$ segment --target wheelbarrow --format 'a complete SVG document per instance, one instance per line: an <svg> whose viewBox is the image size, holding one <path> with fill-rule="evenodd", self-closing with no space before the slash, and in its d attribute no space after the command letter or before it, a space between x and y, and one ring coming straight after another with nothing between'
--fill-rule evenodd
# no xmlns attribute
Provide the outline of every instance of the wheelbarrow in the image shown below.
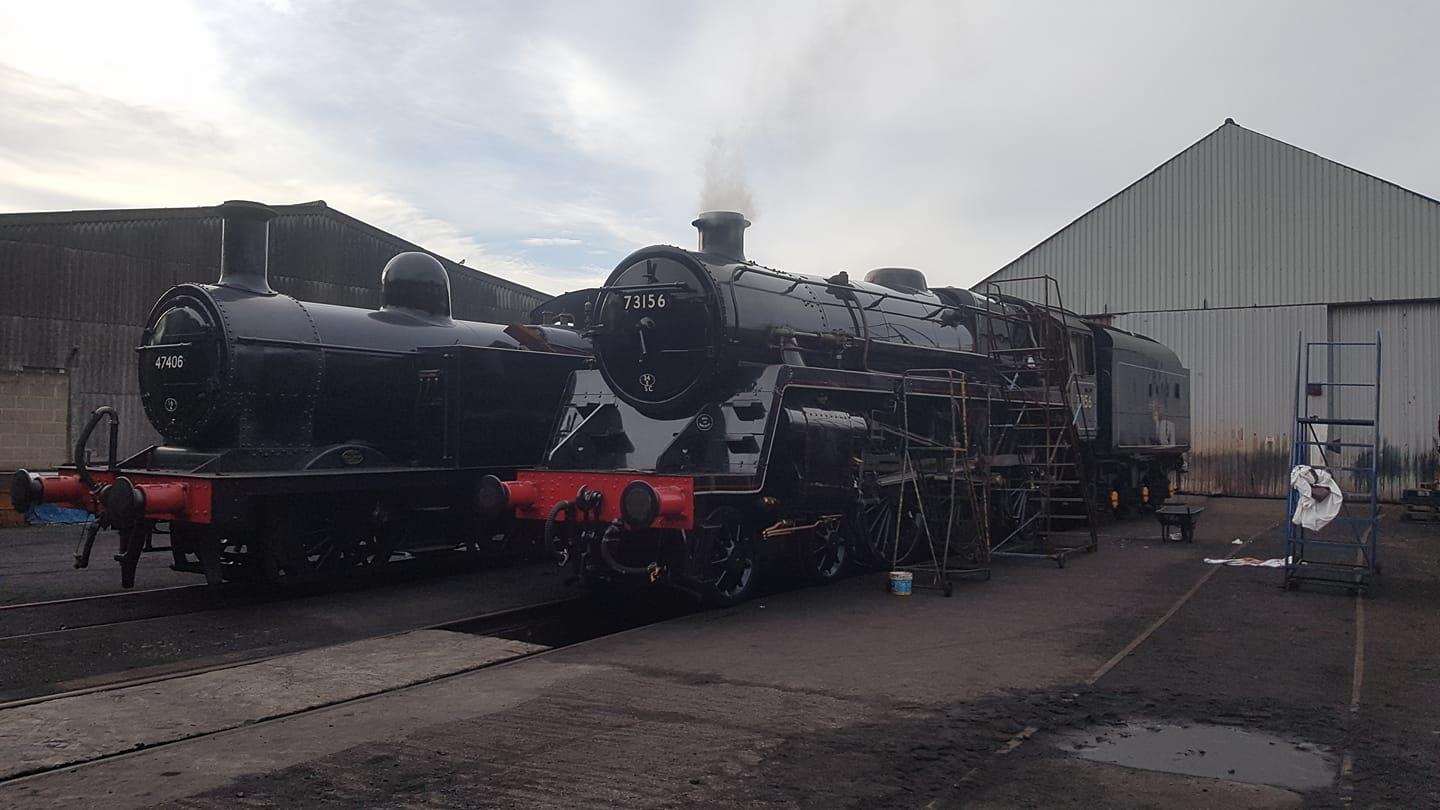
<svg viewBox="0 0 1440 810"><path fill-rule="evenodd" d="M1190 543L1194 543L1194 530L1199 515L1204 511L1204 507L1171 504L1163 506L1155 510L1156 517L1159 522L1162 542L1173 540Z"/></svg>

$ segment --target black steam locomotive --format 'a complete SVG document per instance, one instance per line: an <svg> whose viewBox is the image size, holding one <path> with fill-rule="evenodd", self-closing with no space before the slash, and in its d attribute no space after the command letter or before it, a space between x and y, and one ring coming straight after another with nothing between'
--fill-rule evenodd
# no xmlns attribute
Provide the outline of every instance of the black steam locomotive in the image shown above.
<svg viewBox="0 0 1440 810"><path fill-rule="evenodd" d="M970 555L982 559L1016 537L1052 536L1064 516L1093 527L1094 515L1062 504L1093 504L1107 493L1118 510L1137 498L1160 501L1179 475L1188 441L1189 375L1172 352L1152 340L1085 321L1056 307L956 288L930 288L919 271L884 267L857 281L842 273L823 279L765 268L744 258L742 215L716 211L697 218L699 251L657 245L624 258L599 291L586 333L593 341L597 368L574 373L544 464L513 479L486 478L479 494L487 512L544 521L546 538L579 578L597 582L635 576L702 591L722 603L745 599L778 556L793 557L803 571L820 580L835 578L862 552L893 562L912 553L914 521L928 519L931 535L964 534L976 539ZM943 504L945 531L939 531L934 504Z"/></svg>
<svg viewBox="0 0 1440 810"><path fill-rule="evenodd" d="M383 306L377 311L299 301L270 289L267 277L268 223L275 212L258 203L231 201L219 207L223 228L220 278L216 284L181 284L160 297L147 320L137 360L145 414L166 442L120 461L115 455L116 412L98 409L80 436L73 465L51 476L18 471L12 482L12 502L22 511L40 501L66 504L97 515L76 555L77 568L87 565L98 530L117 530L123 585L131 587L139 555L152 545L158 524L167 524L175 568L205 574L209 580L260 576L276 582L304 581L387 560L397 550L474 541L501 528L477 519L476 484L483 475L513 476L516 469L539 461L567 378L589 358L589 342L568 329L461 321L451 318L449 280L439 261L424 253L397 254L382 270ZM111 431L110 456L103 468L91 469L84 452L92 432L108 417ZM445 369L447 388L436 377Z"/></svg>

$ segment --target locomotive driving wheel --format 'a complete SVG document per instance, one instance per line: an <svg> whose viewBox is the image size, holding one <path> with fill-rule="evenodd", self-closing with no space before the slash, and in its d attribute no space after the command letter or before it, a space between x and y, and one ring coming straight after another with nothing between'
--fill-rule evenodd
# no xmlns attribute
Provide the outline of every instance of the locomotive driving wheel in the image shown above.
<svg viewBox="0 0 1440 810"><path fill-rule="evenodd" d="M861 504L859 519L859 528L871 563L880 567L887 567L896 562L902 563L910 559L915 551L918 538L916 507L913 502L907 503L902 507L898 500L881 494Z"/></svg>
<svg viewBox="0 0 1440 810"><path fill-rule="evenodd" d="M381 541L367 521L354 517L356 510L344 508L318 509L297 502L279 505L271 511L262 535L263 567L266 579L276 583L300 583L334 578L358 569L376 566L388 560L390 545ZM368 514L363 510L358 510L360 515Z"/></svg>
<svg viewBox="0 0 1440 810"><path fill-rule="evenodd" d="M733 605L743 602L757 591L758 571L758 535L753 524L737 508L725 506L713 510L702 523L710 551L710 570L717 576L709 587L709 596L716 604Z"/></svg>
<svg viewBox="0 0 1440 810"><path fill-rule="evenodd" d="M807 537L807 541L803 548L806 573L817 582L827 583L839 579L845 572L850 561L852 544L850 522L840 517L821 519Z"/></svg>

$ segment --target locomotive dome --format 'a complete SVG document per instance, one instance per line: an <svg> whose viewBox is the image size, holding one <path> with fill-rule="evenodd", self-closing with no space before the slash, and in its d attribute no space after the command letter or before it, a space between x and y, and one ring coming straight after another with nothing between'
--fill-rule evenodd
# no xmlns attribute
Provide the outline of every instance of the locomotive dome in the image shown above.
<svg viewBox="0 0 1440 810"><path fill-rule="evenodd" d="M448 274L438 260L426 253L412 251L398 254L388 261L382 272L383 307L408 309L434 316L450 317L451 313L451 298Z"/></svg>
<svg viewBox="0 0 1440 810"><path fill-rule="evenodd" d="M902 292L921 292L928 289L928 282L922 271L913 268L893 267L871 269L864 277L865 282Z"/></svg>

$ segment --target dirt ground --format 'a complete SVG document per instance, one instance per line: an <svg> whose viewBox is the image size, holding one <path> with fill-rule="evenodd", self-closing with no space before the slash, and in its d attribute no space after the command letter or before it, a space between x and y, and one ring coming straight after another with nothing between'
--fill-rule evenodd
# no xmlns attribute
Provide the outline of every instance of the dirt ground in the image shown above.
<svg viewBox="0 0 1440 810"><path fill-rule="evenodd" d="M1213 499L1194 545L1158 542L1153 521L1109 526L1100 554L1075 557L1064 570L1034 562L1004 561L991 582L963 583L951 600L927 591L907 600L885 594L877 576L768 597L734 610L702 613L378 698L0 787L0 805L73 806L103 798L110 806L227 807L235 806L646 807L1440 807L1440 661L1433 652L1440 637L1440 527L1386 519L1381 537L1386 573L1362 600L1334 590L1282 591L1277 569L1206 566L1202 557L1279 555L1282 502ZM1232 726L1329 753L1335 766L1334 784L1309 790L1124 767L1076 757L1074 734L1103 736L1137 722Z"/></svg>

